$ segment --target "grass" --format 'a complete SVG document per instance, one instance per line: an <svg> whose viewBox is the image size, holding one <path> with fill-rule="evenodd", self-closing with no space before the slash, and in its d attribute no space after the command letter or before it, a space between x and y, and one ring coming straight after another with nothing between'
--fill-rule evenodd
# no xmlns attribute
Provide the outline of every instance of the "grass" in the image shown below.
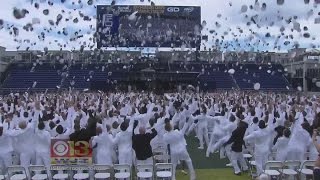
<svg viewBox="0 0 320 180"><path fill-rule="evenodd" d="M188 146L187 144L188 151L193 163L194 168L197 169L221 169L226 168L226 164L230 162L225 158L223 159L220 159L219 153L211 154L211 155L208 159L206 156L206 148L201 150L200 151L197 147L199 146L198 139L193 136L195 135L191 135L186 138L187 142Z"/></svg>
<svg viewBox="0 0 320 180"><path fill-rule="evenodd" d="M242 174L241 176L237 176L233 174L233 169L229 168L227 169L198 169L196 170L196 174L197 180L249 180L250 178L248 174ZM189 180L189 176L187 175L182 174L180 170L178 170L176 175L177 179L178 180Z"/></svg>
<svg viewBox="0 0 320 180"><path fill-rule="evenodd" d="M196 174L197 180L249 180L250 178L248 174L243 174L239 176L234 175L233 168L226 168L225 164L229 163L227 159L220 159L219 155L218 153L212 154L208 159L205 155L206 151L206 147L204 150L199 150L197 147L199 146L198 139L194 137L194 134L191 135L187 137L186 138L188 151L193 163L194 167L196 170ZM189 176L187 175L182 174L180 170L177 170L177 175L176 173L177 180L189 180Z"/></svg>

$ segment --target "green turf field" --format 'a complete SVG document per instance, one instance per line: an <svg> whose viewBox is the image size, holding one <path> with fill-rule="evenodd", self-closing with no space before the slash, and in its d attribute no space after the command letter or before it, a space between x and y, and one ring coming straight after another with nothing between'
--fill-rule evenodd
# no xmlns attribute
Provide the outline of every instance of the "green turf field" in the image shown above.
<svg viewBox="0 0 320 180"><path fill-rule="evenodd" d="M241 176L237 176L233 174L233 171L230 167L229 169L197 169L196 172L197 180L249 180L250 178L248 174L242 174ZM177 171L177 180L189 180L189 176L187 175L182 174L180 171Z"/></svg>
<svg viewBox="0 0 320 180"><path fill-rule="evenodd" d="M247 174L242 174L241 176L237 176L233 174L233 169L231 168L226 168L226 166L225 165L229 162L225 159L221 159L219 158L219 154L211 154L211 158L206 158L205 155L206 149L202 150L197 149L198 145L198 139L193 136L195 135L190 135L190 136L186 138L188 146L188 151L190 155L193 162L194 167L196 171L197 180L246 180L250 179L249 175ZM189 180L189 176L187 175L182 174L180 170L177 170L177 180Z"/></svg>
<svg viewBox="0 0 320 180"><path fill-rule="evenodd" d="M190 136L186 138L187 142L188 146L187 144L189 154L191 157L195 169L215 169L220 168L218 169L225 168L226 168L225 164L230 163L226 160L228 159L220 159L219 154L217 153L213 154L208 158L205 156L206 152L206 148L202 150L199 150L198 147L199 146L198 139L193 136L195 135L190 135Z"/></svg>

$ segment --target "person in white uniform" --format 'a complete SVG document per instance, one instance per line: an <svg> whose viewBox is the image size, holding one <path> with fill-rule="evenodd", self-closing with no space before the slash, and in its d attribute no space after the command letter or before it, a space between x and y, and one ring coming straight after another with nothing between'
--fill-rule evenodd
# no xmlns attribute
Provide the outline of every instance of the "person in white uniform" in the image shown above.
<svg viewBox="0 0 320 180"><path fill-rule="evenodd" d="M176 167L180 160L181 161L185 161L188 167L190 175L190 180L195 180L196 178L195 172L192 163L192 161L186 148L186 142L184 138L185 131L187 127L186 125L184 126L182 130L173 130L172 126L170 122L166 122L165 126L165 130L168 131L164 134L163 138L166 143L170 145L171 159L171 161L173 165L173 180L177 179L176 178L175 175L176 177L175 171L176 173Z"/></svg>
<svg viewBox="0 0 320 180"><path fill-rule="evenodd" d="M107 125L106 129L108 130L106 131L102 131L102 128L98 127L97 128L97 135L92 138L92 145L93 147L97 145L97 154L96 156L97 164L101 164L112 165L113 163L113 156L112 158L114 147L114 139L111 133L110 132L111 127Z"/></svg>
<svg viewBox="0 0 320 180"><path fill-rule="evenodd" d="M283 136L277 139L277 141L273 147L272 150L276 151L276 161L285 161L287 153L287 148L289 140L291 133L292 132L288 129L284 129L283 132Z"/></svg>
<svg viewBox="0 0 320 180"><path fill-rule="evenodd" d="M21 121L19 124L19 128L21 129L15 131L14 133L14 137L15 135L17 139L16 146L16 150L14 150L20 154L20 165L27 169L28 167L31 163L31 161L35 154L34 143L34 124L33 122L29 123L25 121ZM28 175L28 170L27 173Z"/></svg>
<svg viewBox="0 0 320 180"><path fill-rule="evenodd" d="M7 167L12 165L12 151L13 153L12 139L10 136L8 131L6 129L5 131L1 122L0 127L0 168L5 171ZM6 172L1 172L4 173Z"/></svg>
<svg viewBox="0 0 320 180"><path fill-rule="evenodd" d="M114 143L117 144L119 153L118 158L120 164L127 164L132 165L133 161L132 140L133 122L133 120L129 120L129 122L124 121L126 122L121 123L120 127L121 131L120 132L116 134Z"/></svg>
<svg viewBox="0 0 320 180"><path fill-rule="evenodd" d="M308 147L312 142L311 136L307 130L308 125L309 126L307 122L305 122L300 125L297 125L301 123L297 121L296 121L293 128L292 133L292 135L288 143L287 150L287 155L286 160L297 160L302 161L304 160L304 156Z"/></svg>
<svg viewBox="0 0 320 180"><path fill-rule="evenodd" d="M43 165L47 167L49 171L50 163L50 150L51 136L49 132L45 130L45 125L43 122L39 122L38 127L38 128L35 133L35 146L36 160L36 164L39 165Z"/></svg>
<svg viewBox="0 0 320 180"><path fill-rule="evenodd" d="M197 121L196 126L197 130L198 134L197 133L198 137L200 146L199 145L198 149L204 149L204 143L203 139L204 139L207 146L209 145L208 125L208 121L214 121L215 119L216 118L206 115L207 111L207 109L203 106L202 105L202 110L201 114L196 116L196 117L191 118L192 120ZM189 130L189 132L195 127L195 126L191 126Z"/></svg>
<svg viewBox="0 0 320 180"><path fill-rule="evenodd" d="M272 134L273 129L269 128L266 127L265 121L261 120L260 119L258 126L259 126L259 130L253 132L247 136L243 137L245 141L250 140L254 140L255 150L254 155L256 163L257 171L257 175L259 175L263 172L264 166L268 159L268 156L270 151L268 147L270 142L266 141L270 138L266 139L265 137L270 136L271 132Z"/></svg>

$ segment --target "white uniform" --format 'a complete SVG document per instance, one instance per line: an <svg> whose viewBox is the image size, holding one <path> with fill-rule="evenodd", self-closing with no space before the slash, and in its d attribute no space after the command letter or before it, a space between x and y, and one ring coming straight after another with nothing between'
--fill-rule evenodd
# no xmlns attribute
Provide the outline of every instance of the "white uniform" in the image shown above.
<svg viewBox="0 0 320 180"><path fill-rule="evenodd" d="M112 159L114 152L114 141L112 135L108 132L103 132L98 136L93 137L92 142L92 144L93 148L96 144L97 146L97 155L96 161L97 159L97 164L101 164L112 165L113 163L113 157Z"/></svg>
<svg viewBox="0 0 320 180"><path fill-rule="evenodd" d="M224 128L228 125L225 122L229 121L223 116L217 116L212 119L215 121L214 124L210 140L207 150L207 155L208 157L210 153L214 151L215 148L213 147L217 141L224 137L225 133L226 132L223 132L222 128ZM226 125L225 127L223 126Z"/></svg>
<svg viewBox="0 0 320 180"><path fill-rule="evenodd" d="M221 129L222 134L224 134L225 135L212 146L208 147L206 154L207 158L211 152L213 152L219 148L226 142L230 139L232 133L237 127L237 126L236 122L230 122L229 120L229 122L221 124L220 124L219 128ZM231 145L226 145L224 149L221 149L222 151L225 150L226 152L226 154L229 160L231 160Z"/></svg>
<svg viewBox="0 0 320 180"><path fill-rule="evenodd" d="M287 156L286 160L296 160L303 161L305 153L308 147L312 142L312 140L309 133L301 127L296 127L296 128L289 141L287 149Z"/></svg>
<svg viewBox="0 0 320 180"><path fill-rule="evenodd" d="M200 142L199 142L200 144L199 149L203 149L204 148L204 144L203 139L203 137L207 146L209 145L208 128L208 121L213 121L216 119L213 117L205 115L207 114L202 114L200 115L199 115L194 118L195 120L197 119L198 121L197 126L198 134L198 138Z"/></svg>
<svg viewBox="0 0 320 180"><path fill-rule="evenodd" d="M120 131L120 132L116 134L114 143L117 144L119 153L118 158L120 164L127 164L132 165L133 160L132 155L133 152L132 147L132 135L133 123L131 119L130 124L126 131Z"/></svg>
<svg viewBox="0 0 320 180"><path fill-rule="evenodd" d="M254 153L256 164L258 176L259 175L263 172L263 167L267 161L268 160L269 150L269 141L268 143L269 138L266 139L267 136L270 136L272 129L270 128L263 128L265 129L260 129L256 131L245 137L244 136L244 140L247 140L254 139L255 149L255 151Z"/></svg>
<svg viewBox="0 0 320 180"><path fill-rule="evenodd" d="M303 121L303 117L302 117L301 113L297 113L296 116L296 121L292 128L292 134L290 139L288 143L287 152L287 156L286 160L296 160L303 161L305 153L308 147L312 142L312 140L310 134L304 129L303 129L301 125Z"/></svg>
<svg viewBox="0 0 320 180"><path fill-rule="evenodd" d="M16 136L17 134L16 141L16 147L15 151L19 153L20 155L20 164L27 169L28 167L31 163L31 161L35 154L34 143L34 124L32 123L28 123L27 127L24 129L20 129L15 132L14 132Z"/></svg>
<svg viewBox="0 0 320 180"><path fill-rule="evenodd" d="M165 142L170 145L171 159L171 161L173 165L173 180L175 180L175 176L176 168L177 164L182 160L186 161L186 163L190 172L190 178L191 180L195 180L195 174L191 159L187 151L186 146L186 142L184 138L184 133L186 126L184 126L184 127L181 131L177 130L165 133L163 137Z"/></svg>
<svg viewBox="0 0 320 180"><path fill-rule="evenodd" d="M1 137L0 135L0 167L7 169L5 168L12 165L12 156L13 148L12 141L12 137L10 137L10 135L8 131L4 130L3 129L3 133Z"/></svg>
<svg viewBox="0 0 320 180"><path fill-rule="evenodd" d="M281 162L285 161L287 153L287 148L289 140L289 138L283 136L283 137L278 138L278 139L275 145L274 145L272 149L275 150L276 150L276 160L279 161L283 161Z"/></svg>
<svg viewBox="0 0 320 180"><path fill-rule="evenodd" d="M50 150L51 136L49 132L45 130L36 130L35 136L35 140L34 142L35 146L36 160L36 164L39 165L44 165L47 167L51 166L50 165Z"/></svg>

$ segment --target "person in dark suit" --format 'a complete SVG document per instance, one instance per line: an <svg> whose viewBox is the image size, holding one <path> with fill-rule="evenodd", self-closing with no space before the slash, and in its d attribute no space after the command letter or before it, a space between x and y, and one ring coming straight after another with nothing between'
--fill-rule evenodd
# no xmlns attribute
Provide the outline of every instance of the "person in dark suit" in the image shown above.
<svg viewBox="0 0 320 180"><path fill-rule="evenodd" d="M152 148L150 144L151 140L157 135L157 131L153 128L151 129L151 133L146 133L146 130L144 126L139 127L139 134L135 134L134 131L134 130L138 125L138 121L135 121L134 124L132 139L132 147L134 150L136 154L137 162L137 164L151 164L153 163L152 154L153 156L152 149Z"/></svg>
<svg viewBox="0 0 320 180"><path fill-rule="evenodd" d="M97 122L95 118L91 117L90 117L88 121L88 124L86 128L82 128L81 130L80 123L78 120L75 120L74 131L73 133L69 135L70 140L73 141L77 142L78 141L87 141L89 142L91 138L92 137L96 135L95 128L96 130L96 122Z"/></svg>
<svg viewBox="0 0 320 180"><path fill-rule="evenodd" d="M241 175L241 171L238 165L238 161L239 162L243 170L246 171L248 170L248 167L245 160L243 156L242 150L242 146L245 145L243 140L247 127L248 129L248 124L245 122L241 120L240 121L238 124L238 127L233 131L231 136L230 139L223 145L225 146L232 143L231 148L231 162L234 169L234 173L237 175ZM244 117L240 117L240 119L244 119ZM239 115L242 116L244 115Z"/></svg>

